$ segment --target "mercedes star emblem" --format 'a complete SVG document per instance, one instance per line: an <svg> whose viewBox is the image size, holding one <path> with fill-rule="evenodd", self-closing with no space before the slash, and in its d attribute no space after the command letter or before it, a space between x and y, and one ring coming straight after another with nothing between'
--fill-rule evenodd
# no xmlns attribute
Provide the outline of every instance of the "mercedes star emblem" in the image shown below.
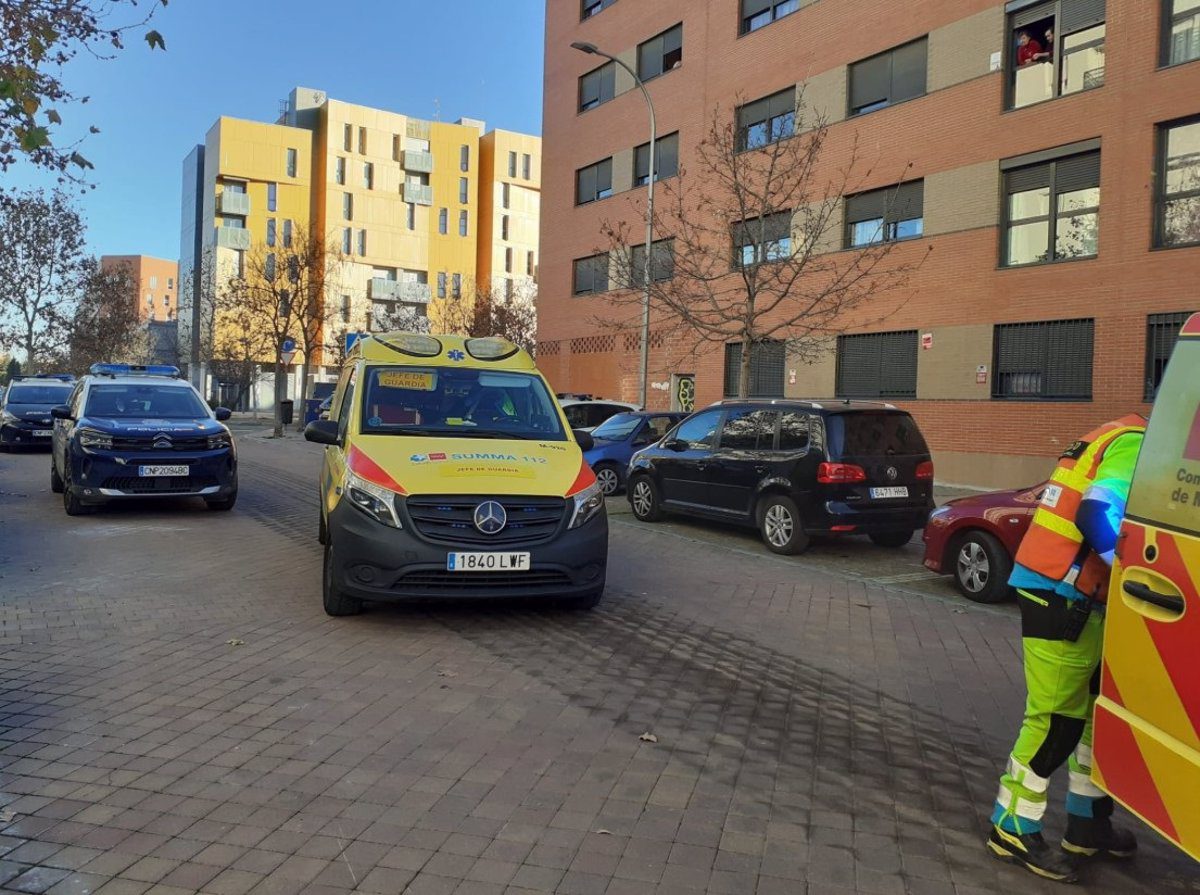
<svg viewBox="0 0 1200 895"><path fill-rule="evenodd" d="M488 535L495 535L502 531L507 523L507 514L503 506L498 501L490 500L478 505L475 510L473 519L475 527L481 532Z"/></svg>

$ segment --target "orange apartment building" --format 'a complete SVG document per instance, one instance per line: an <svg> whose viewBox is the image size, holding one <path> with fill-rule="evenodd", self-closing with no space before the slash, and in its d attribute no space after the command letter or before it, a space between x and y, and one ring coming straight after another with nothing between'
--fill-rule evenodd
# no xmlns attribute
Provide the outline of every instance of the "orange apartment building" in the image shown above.
<svg viewBox="0 0 1200 895"><path fill-rule="evenodd" d="M178 310L178 262L142 255L105 255L100 258L102 268L108 270L124 265L128 267L138 286L136 294L129 297L138 310L139 319L145 322L163 322L176 320Z"/></svg>
<svg viewBox="0 0 1200 895"><path fill-rule="evenodd" d="M649 139L645 103L632 78L604 58L571 49L571 42L591 43L637 69L653 98L664 147L659 179L689 168L717 108L755 141L788 134L813 111L828 116L827 164L855 138L873 173L841 203L838 237L825 250L851 253L865 240L894 238L897 262L929 256L897 294L879 294L829 338L827 353L813 364L796 362L781 342L756 345L751 393L761 396L871 398L891 401L913 411L932 447L940 481L984 486L1025 485L1046 474L1061 449L1094 425L1134 409L1147 410L1181 321L1200 301L1200 4L1193 0L938 0L898 7L886 0L554 0L547 5L538 362L558 389L636 401L639 333L613 331L603 225L624 220L639 234L645 189L641 147ZM657 318L650 329L650 406L680 406L693 386L697 407L734 392L730 362L738 350L682 351ZM892 188L907 165L905 202L887 205L873 189Z"/></svg>

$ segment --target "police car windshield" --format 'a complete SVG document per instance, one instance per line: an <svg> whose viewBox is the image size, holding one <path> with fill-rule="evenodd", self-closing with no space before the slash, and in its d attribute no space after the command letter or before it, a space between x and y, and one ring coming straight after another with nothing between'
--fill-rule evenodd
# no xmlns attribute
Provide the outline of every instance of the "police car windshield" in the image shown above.
<svg viewBox="0 0 1200 895"><path fill-rule="evenodd" d="M124 419L195 419L209 416L208 409L190 387L175 385L138 384L96 384L91 387L85 409L85 416Z"/></svg>
<svg viewBox="0 0 1200 895"><path fill-rule="evenodd" d="M433 435L566 441L554 399L539 377L525 373L444 367L369 366L362 407L362 433L378 435Z"/></svg>
<svg viewBox="0 0 1200 895"><path fill-rule="evenodd" d="M7 401L9 405L22 404L50 404L55 405L64 403L72 391L72 386L67 384L13 384L8 391Z"/></svg>

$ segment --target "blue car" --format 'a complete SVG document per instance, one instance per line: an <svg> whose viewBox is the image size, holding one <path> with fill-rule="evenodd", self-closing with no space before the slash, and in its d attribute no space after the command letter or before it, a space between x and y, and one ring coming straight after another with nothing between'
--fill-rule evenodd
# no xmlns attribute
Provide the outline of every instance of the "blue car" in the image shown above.
<svg viewBox="0 0 1200 895"><path fill-rule="evenodd" d="M232 510L238 494L237 461L232 435L223 422L231 416L225 407L212 411L190 383L179 378L175 367L97 364L73 388L68 398L50 411L54 421L50 482L52 491L62 495L65 512L72 517L89 513L106 503L127 498L201 497L211 510Z"/></svg>
<svg viewBox="0 0 1200 895"><path fill-rule="evenodd" d="M639 412L618 413L608 419L592 431L595 446L583 455L596 475L599 485L606 496L614 495L624 488L628 466L634 453L660 440L674 425L689 415L682 412Z"/></svg>

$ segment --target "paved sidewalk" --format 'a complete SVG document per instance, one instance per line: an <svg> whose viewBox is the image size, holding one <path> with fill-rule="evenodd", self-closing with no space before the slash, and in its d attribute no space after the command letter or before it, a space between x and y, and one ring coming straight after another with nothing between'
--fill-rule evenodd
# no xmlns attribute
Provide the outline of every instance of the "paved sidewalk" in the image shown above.
<svg viewBox="0 0 1200 895"><path fill-rule="evenodd" d="M241 433L242 503L229 515L186 504L133 506L70 520L46 487L46 455L0 456L0 885L9 890L143 895L341 893L742 893L932 895L1063 891L986 858L981 845L998 770L1015 731L1022 698L1018 631L1013 607L979 607L958 599L943 581L888 582L920 560L915 547L894 554L866 544L826 545L796 560L767 554L751 536L685 523L645 526L624 515L614 517L609 595L595 613L574 613L525 604L375 607L359 618L329 619L320 610L315 498L319 450L296 436L277 440ZM1144 850L1134 865L1093 867L1084 891L1122 893L1200 892L1198 867L1139 827Z"/></svg>

